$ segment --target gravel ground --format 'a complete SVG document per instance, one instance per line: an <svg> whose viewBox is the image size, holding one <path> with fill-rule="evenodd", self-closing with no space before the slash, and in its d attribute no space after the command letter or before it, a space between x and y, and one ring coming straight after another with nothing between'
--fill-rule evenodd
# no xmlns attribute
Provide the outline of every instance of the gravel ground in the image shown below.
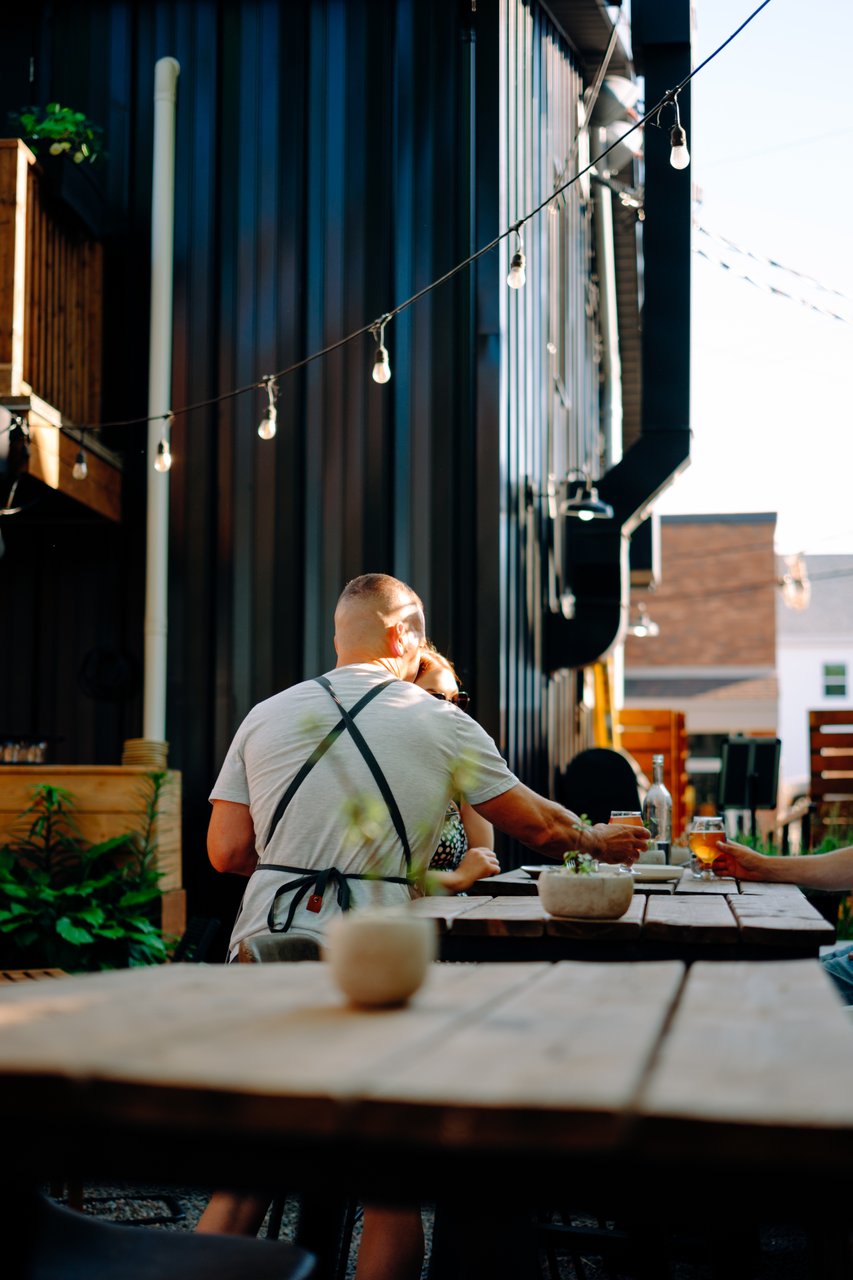
<svg viewBox="0 0 853 1280"><path fill-rule="evenodd" d="M107 1187L85 1187L84 1192L84 1209L113 1220L139 1223L150 1218L170 1218L174 1220L153 1224L167 1230L192 1230L207 1202L208 1192L194 1188L163 1189L155 1187L130 1187L115 1185ZM812 1274L812 1259L806 1234L796 1227L782 1224L762 1228L756 1269L750 1273L756 1280L802 1280ZM614 1263L609 1267L591 1252L582 1254L577 1270L568 1254L554 1257L552 1271L543 1251L541 1258L543 1280L632 1280L635 1271L621 1269ZM660 1280L712 1280L713 1272L707 1257L701 1258L701 1244L697 1255L696 1240L684 1235L673 1238L673 1260L669 1268L661 1259ZM294 1199L286 1203L281 1233L283 1238L292 1238L298 1205ZM432 1212L424 1210L427 1256L422 1276L426 1280L431 1239ZM354 1277L359 1230L358 1223L354 1234L347 1277ZM574 1217L575 1225L596 1225L591 1218Z"/></svg>

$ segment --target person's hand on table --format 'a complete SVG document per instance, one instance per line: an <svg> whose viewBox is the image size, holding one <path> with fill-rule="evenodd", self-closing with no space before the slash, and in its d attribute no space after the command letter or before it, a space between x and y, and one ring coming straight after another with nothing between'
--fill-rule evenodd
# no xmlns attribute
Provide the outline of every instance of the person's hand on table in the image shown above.
<svg viewBox="0 0 853 1280"><path fill-rule="evenodd" d="M497 857L493 850L485 847L469 847L456 868L452 871L432 873L443 887L455 893L465 892L475 881L501 873L501 867Z"/></svg>
<svg viewBox="0 0 853 1280"><path fill-rule="evenodd" d="M746 846L734 841L726 841L719 844L719 855L713 864L714 873L719 876L729 876L748 881L764 881L771 878L769 872L774 860L753 850Z"/></svg>
<svg viewBox="0 0 853 1280"><path fill-rule="evenodd" d="M599 823L584 829L581 844L581 852L590 853L601 862L633 864L645 850L651 838L651 832L643 827L610 823L608 824Z"/></svg>

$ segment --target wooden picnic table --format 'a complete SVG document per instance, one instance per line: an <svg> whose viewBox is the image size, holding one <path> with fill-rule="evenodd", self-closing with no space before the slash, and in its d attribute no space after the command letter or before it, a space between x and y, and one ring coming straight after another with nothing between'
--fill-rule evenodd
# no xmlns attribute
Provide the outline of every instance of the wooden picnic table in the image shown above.
<svg viewBox="0 0 853 1280"><path fill-rule="evenodd" d="M470 1225L458 1235L461 1249L477 1212L516 1213L532 1205L606 1202L665 1225L691 1201L702 1214L702 1188L716 1188L724 1201L706 1220L718 1231L765 1211L831 1214L839 1177L847 1175L853 1131L853 1025L822 970L812 962L735 962L684 966L680 962L434 965L424 986L405 1008L367 1011L347 1007L324 964L202 966L178 965L69 978L57 983L10 984L0 990L0 1117L9 1152L7 1183L58 1177L164 1179L199 1185L265 1185L410 1203L447 1197ZM514 1263L477 1238L465 1276L519 1276Z"/></svg>
<svg viewBox="0 0 853 1280"><path fill-rule="evenodd" d="M420 898L412 908L437 920L440 933L441 957L446 960L673 959L792 959L818 956L821 947L835 941L835 930L796 886L741 882L732 879L698 880L686 873L677 883L637 883L628 911L617 920L560 919L549 915L541 905L535 881L521 871L483 879L472 896ZM508 895L502 891L510 882L514 887Z"/></svg>

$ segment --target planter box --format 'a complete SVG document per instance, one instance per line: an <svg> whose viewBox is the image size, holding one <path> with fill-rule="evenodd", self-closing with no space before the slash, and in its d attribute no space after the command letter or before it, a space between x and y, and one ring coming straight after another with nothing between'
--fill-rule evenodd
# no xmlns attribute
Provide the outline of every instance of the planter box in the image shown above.
<svg viewBox="0 0 853 1280"><path fill-rule="evenodd" d="M10 842L22 826L20 815L32 802L34 786L45 782L63 788L74 798L76 823L87 842L98 842L140 828L145 800L145 780L149 771L142 767L120 766L1 765L0 770L0 843ZM157 862L164 877L160 884L163 891L163 928L168 933L182 932L182 921L185 910L182 886L181 823L181 773L169 770L160 801L160 811L154 834L158 843Z"/></svg>

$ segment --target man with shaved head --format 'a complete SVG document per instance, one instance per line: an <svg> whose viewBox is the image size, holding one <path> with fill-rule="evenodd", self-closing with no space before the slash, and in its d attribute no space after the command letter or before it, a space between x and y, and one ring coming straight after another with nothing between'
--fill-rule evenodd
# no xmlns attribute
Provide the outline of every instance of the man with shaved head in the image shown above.
<svg viewBox="0 0 853 1280"><path fill-rule="evenodd" d="M319 940L330 917L367 900L366 871L385 903L409 900L411 879L427 866L439 839L449 797L464 776L467 801L494 825L536 851L559 859L565 850L582 850L609 862L634 861L649 835L638 828L583 825L575 814L525 788L511 772L491 739L471 717L413 685L426 632L422 601L408 585L386 574L365 574L346 584L335 609L335 670L299 684L257 705L239 727L211 796L213 808L208 837L208 856L216 869L250 877L231 939L232 958L242 939L269 932L293 931ZM353 816L354 797L382 821L366 822L362 831Z"/></svg>
<svg viewBox="0 0 853 1280"><path fill-rule="evenodd" d="M367 874L371 881L370 899L392 904L410 900L412 880L427 867L439 840L450 795L464 789L465 800L494 825L540 853L560 859L565 850L584 850L607 862L634 862L650 834L642 828L584 825L575 815L525 787L510 771L492 739L470 716L414 685L425 635L423 603L408 585L385 574L365 574L346 584L335 609L336 668L327 674L299 684L255 706L238 730L213 790L207 852L215 869L250 877L231 937L232 959L243 939L262 934L289 931L320 940L330 918L368 900ZM418 1212L375 1209L366 1211L357 1280L411 1280L420 1275L423 1241ZM199 1230L250 1234L259 1228L267 1203L263 1198L220 1193L213 1198L199 1225Z"/></svg>

